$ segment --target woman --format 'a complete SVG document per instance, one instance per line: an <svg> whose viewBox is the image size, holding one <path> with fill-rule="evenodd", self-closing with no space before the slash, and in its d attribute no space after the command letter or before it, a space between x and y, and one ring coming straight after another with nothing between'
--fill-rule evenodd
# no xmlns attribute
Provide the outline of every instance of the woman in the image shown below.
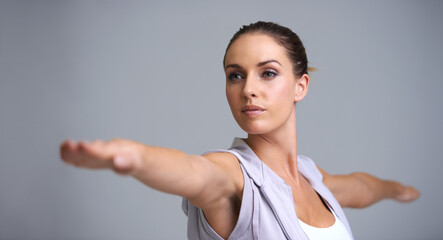
<svg viewBox="0 0 443 240"><path fill-rule="evenodd" d="M355 173L348 175L330 175L316 165L309 158L297 155L296 122L296 104L306 96L309 84L308 63L303 45L298 36L289 29L270 22L258 22L241 28L232 38L227 48L223 62L226 75L226 95L233 115L238 124L249 136L245 139L235 139L230 150L217 150L198 156L167 148L149 146L129 140L94 141L90 143L67 141L61 145L61 156L67 163L86 168L111 168L118 173L131 175L150 187L184 197L183 208L188 217L188 238L195 239L352 239L352 234L341 207L365 207L385 198L391 198L404 202L415 200L420 195L415 189L392 181L384 181L363 173Z"/></svg>

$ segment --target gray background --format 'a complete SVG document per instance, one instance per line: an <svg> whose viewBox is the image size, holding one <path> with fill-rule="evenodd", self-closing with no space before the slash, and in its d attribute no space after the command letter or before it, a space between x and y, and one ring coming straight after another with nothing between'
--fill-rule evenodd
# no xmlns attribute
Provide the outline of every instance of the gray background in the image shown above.
<svg viewBox="0 0 443 240"><path fill-rule="evenodd" d="M305 45L311 65L320 70L312 74L309 96L298 105L299 153L309 156L330 173L348 173L354 171L366 171L383 178L395 179L415 186L421 190L423 196L413 204L399 204L392 201L385 201L363 210L346 210L356 239L443 239L442 217L442 163L443 67L443 1L306 2L302 1L206 1L187 3L180 1L149 2L145 1L0 1L0 239L186 239L186 217L181 213L180 198L152 190L130 178L118 176L108 171L78 170L63 164L58 157L58 145L65 139L110 139L114 137L129 138L149 144L176 148L196 155L212 148L227 148L235 136L246 136L233 120L224 95L224 76L221 62L228 40L241 25L261 20L275 21L289 27L299 34Z"/></svg>

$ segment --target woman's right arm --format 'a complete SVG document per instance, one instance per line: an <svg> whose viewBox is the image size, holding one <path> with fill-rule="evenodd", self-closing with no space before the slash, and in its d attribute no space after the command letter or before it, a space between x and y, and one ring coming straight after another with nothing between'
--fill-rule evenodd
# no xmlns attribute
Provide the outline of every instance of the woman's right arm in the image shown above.
<svg viewBox="0 0 443 240"><path fill-rule="evenodd" d="M132 176L148 186L161 191L185 197L191 201L194 205L203 209L210 208L222 199L228 199L237 194L242 186L239 183L239 166L232 161L217 161L212 159L221 159L195 155L190 155L177 150L153 146L148 146L134 141L119 139L108 141L78 142L70 141L65 141L60 148L60 154L62 159L67 163L81 168L100 169L113 169L116 173ZM233 167L237 169L233 171Z"/></svg>

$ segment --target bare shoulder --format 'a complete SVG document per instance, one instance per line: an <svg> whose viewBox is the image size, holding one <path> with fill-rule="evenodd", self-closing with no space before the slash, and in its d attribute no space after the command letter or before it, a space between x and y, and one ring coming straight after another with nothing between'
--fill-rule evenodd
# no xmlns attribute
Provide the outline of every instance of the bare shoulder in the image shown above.
<svg viewBox="0 0 443 240"><path fill-rule="evenodd" d="M207 153L202 156L206 158L220 168L220 170L228 174L229 176L233 181L237 190L242 190L243 186L243 174L238 159L233 154L226 152L215 152L211 153Z"/></svg>
<svg viewBox="0 0 443 240"><path fill-rule="evenodd" d="M207 213L205 210L210 209L219 209L223 204L225 208L229 204L228 202L237 197L241 199L241 195L243 188L243 177L240 165L236 157L229 153L219 152L221 153L210 153L202 155L195 155L196 159L194 166L196 170L194 175L198 180L200 186L194 194L186 197L192 204L202 209Z"/></svg>
<svg viewBox="0 0 443 240"><path fill-rule="evenodd" d="M226 152L211 152L213 153L209 153L202 155L206 158L215 164L223 168L225 168L229 170L234 170L236 169L241 170L240 168L240 164L238 160L233 154Z"/></svg>

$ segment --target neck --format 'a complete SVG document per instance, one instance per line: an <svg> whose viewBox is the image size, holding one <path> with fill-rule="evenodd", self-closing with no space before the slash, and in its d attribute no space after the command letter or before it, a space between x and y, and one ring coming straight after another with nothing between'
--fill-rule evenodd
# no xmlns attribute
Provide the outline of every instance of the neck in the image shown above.
<svg viewBox="0 0 443 240"><path fill-rule="evenodd" d="M296 122L295 106L294 111L286 122L279 128L269 133L263 134L248 134L246 141L249 146L262 161L282 178L286 178L289 177L296 180L298 179L297 152Z"/></svg>

